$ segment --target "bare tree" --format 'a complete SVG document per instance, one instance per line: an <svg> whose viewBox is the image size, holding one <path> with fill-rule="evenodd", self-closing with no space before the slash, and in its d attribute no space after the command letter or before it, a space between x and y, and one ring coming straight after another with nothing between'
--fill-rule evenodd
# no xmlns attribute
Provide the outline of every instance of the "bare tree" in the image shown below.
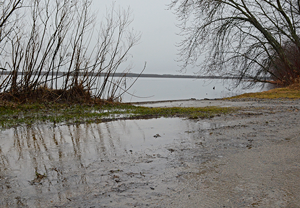
<svg viewBox="0 0 300 208"><path fill-rule="evenodd" d="M10 34L14 28L15 26L16 21L18 17L17 12L17 10L21 8L23 3L23 0L8 0L4 1L0 1L0 54L2 54L2 49L3 51L5 47L5 43L7 43L7 38ZM5 68L1 67L2 70L5 70Z"/></svg>
<svg viewBox="0 0 300 208"><path fill-rule="evenodd" d="M17 10L21 8L23 1L24 0L10 0L6 1L1 1L0 4L1 11L0 12L0 42L6 37L8 36L13 28L16 18L17 17L13 17Z"/></svg>
<svg viewBox="0 0 300 208"><path fill-rule="evenodd" d="M140 34L132 31L129 27L132 21L129 10L119 9L112 5L112 6L103 22L97 23L96 17L91 8L92 2L88 0L23 0L27 7L22 10L24 18L15 20L15 27L6 38L9 40L5 47L5 54L1 54L0 64L5 65L10 73L0 82L0 92L11 92L15 97L22 95L30 96L38 90L43 88L54 93L59 93L58 97L70 98L70 96L79 97L82 95L93 96L98 98L114 100L118 95L117 93L124 77L117 78L114 76L117 71L125 74L130 70L130 66L123 66L123 63L127 60L129 51L140 40Z"/></svg>
<svg viewBox="0 0 300 208"><path fill-rule="evenodd" d="M279 84L284 85L290 84L300 77L300 69L290 57L287 45L292 45L299 55L300 47L299 29L300 25L300 4L298 0L172 0L170 7L174 9L178 17L181 22L180 26L184 39L180 44L180 60L184 62L183 68L190 64L198 65L198 59L205 54L206 60L202 67L201 72L211 73L223 75L225 74L239 77L240 81L244 78L250 78L256 81L263 82L270 82L266 77L270 77ZM275 63L281 62L280 68Z"/></svg>

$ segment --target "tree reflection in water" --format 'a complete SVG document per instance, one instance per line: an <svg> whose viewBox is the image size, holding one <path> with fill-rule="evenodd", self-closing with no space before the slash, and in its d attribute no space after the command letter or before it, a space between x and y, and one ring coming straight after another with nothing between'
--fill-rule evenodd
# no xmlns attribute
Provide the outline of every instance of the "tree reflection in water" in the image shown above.
<svg viewBox="0 0 300 208"><path fill-rule="evenodd" d="M196 131L202 126L194 122L181 119L170 119L163 118L148 120L115 121L107 123L62 125L58 126L50 124L35 124L17 127L2 131L0 135L0 186L1 190L0 207L10 207L11 205L35 207L42 207L65 203L75 197L83 197L92 193L104 194L109 192L116 186L119 179L115 172L122 171L129 182L134 175L142 182L147 180L141 172L148 168L159 175L164 169L167 161L168 150L166 146L182 139L186 130ZM158 133L163 137L157 138L152 136ZM155 158L162 158L155 163ZM195 133L190 135L194 137Z"/></svg>

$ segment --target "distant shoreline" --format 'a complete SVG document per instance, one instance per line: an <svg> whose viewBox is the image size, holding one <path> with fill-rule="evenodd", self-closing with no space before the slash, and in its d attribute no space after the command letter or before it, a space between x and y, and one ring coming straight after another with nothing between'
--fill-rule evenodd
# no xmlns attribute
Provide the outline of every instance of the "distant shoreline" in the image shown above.
<svg viewBox="0 0 300 208"><path fill-rule="evenodd" d="M147 74L129 73L113 73L115 74L110 74L111 77L130 77L149 78L174 78L193 79L240 79L239 77L231 76L208 76L188 75L182 75L162 74ZM88 73L88 74L81 72L79 72L78 76L98 76L103 77L107 76L107 73ZM53 76L65 76L68 74L65 72L57 72L53 73ZM0 75L8 75L12 73L11 71L1 71ZM45 75L47 74L52 77L52 72L47 72L43 71L42 73L41 71L41 75ZM71 72L68 76L73 76L75 72ZM21 72L16 73L19 75L23 75L25 73ZM246 77L242 79L251 79L250 77ZM268 79L270 78L265 78Z"/></svg>

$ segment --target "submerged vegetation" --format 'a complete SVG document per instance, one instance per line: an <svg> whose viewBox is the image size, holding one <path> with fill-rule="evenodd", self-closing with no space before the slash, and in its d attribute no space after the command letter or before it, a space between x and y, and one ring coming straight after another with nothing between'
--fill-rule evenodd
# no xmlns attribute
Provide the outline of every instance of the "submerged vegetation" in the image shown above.
<svg viewBox="0 0 300 208"><path fill-rule="evenodd" d="M178 107L170 108L152 108L135 106L128 104L114 103L84 104L70 104L54 103L42 104L38 103L26 104L19 104L8 102L0 104L0 124L1 128L8 128L21 125L29 125L44 122L44 123L61 124L87 123L92 122L102 122L120 119L142 119L164 117L185 117L193 119L202 118L209 118L218 115L232 112L235 109L229 108L212 107L196 108L182 108Z"/></svg>

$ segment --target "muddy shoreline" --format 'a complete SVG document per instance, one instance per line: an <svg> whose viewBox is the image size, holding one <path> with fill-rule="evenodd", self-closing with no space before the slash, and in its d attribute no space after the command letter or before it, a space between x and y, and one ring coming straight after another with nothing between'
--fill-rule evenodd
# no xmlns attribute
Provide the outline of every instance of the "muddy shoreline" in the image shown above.
<svg viewBox="0 0 300 208"><path fill-rule="evenodd" d="M237 100L233 101L213 100L191 100L143 104L151 107L164 106L217 106L240 107L238 111L228 115L223 115L209 119L192 120L180 118L165 118L145 120L116 121L99 124L83 124L57 127L47 126L19 127L1 132L0 139L1 154L0 171L0 184L1 190L0 207L201 207L300 207L300 150L300 100ZM39 178L36 172L47 176Z"/></svg>

